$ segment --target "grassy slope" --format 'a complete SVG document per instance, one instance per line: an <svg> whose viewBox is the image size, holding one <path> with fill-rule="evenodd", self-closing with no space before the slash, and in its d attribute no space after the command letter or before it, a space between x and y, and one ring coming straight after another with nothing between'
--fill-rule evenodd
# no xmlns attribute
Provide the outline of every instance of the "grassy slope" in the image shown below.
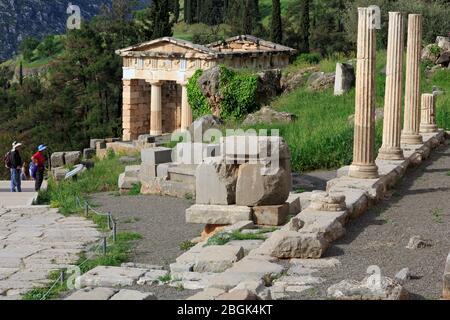
<svg viewBox="0 0 450 320"><path fill-rule="evenodd" d="M118 161L119 155L110 154L106 159L100 161L96 161L94 168L85 172L76 180L69 180L57 183L50 179L47 190L40 193L39 198L40 203L47 203L54 207L59 207L61 214L69 214L82 212L83 209L78 206L77 201L77 197L85 200L89 194L99 192L118 191L118 175L124 171L125 166Z"/></svg>
<svg viewBox="0 0 450 320"><path fill-rule="evenodd" d="M289 94L281 96L272 103L277 110L290 112L298 116L298 121L294 123L285 125L269 125L259 126L255 128L277 128L290 146L292 154L293 169L297 171L309 171L317 169L334 168L351 163L352 158L353 138L353 127L348 122L348 117L354 113L354 102L355 94L354 90L341 97L334 97L332 88L322 92L312 92L302 87ZM431 81L422 80L422 92L430 92L433 85L442 88L446 93L438 98L437 111L437 120L440 128L450 129L450 71L443 70L435 74ZM384 95L385 77L380 72L384 66L386 57L385 52L379 52L377 62L376 97L377 107L384 107ZM336 61L330 59L321 62L320 67L322 71L331 71ZM377 132L376 151L380 147L382 134L382 124L380 121L377 125Z"/></svg>

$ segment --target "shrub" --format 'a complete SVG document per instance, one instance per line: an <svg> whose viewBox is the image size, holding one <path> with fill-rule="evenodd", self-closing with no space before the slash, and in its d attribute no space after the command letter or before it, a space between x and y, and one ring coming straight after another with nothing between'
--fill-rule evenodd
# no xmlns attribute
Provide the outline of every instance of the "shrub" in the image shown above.
<svg viewBox="0 0 450 320"><path fill-rule="evenodd" d="M258 83L258 79L257 75L245 72L238 72L224 66L220 66L220 74L219 89L221 98L220 105L220 118L227 120L233 120L240 119L249 113L254 111L258 106L257 99ZM203 71L198 69L188 82L188 98L192 111L194 119L212 113L211 107L207 99L199 87L197 82Z"/></svg>
<svg viewBox="0 0 450 320"><path fill-rule="evenodd" d="M207 114L211 114L211 108L206 97L204 95L200 89L197 83L198 80L204 72L201 70L197 70L191 78L189 79L187 87L188 93L188 100L192 110L193 118L195 119Z"/></svg>
<svg viewBox="0 0 450 320"><path fill-rule="evenodd" d="M297 58L294 63L296 65L301 65L305 63L311 65L320 63L321 57L320 53L301 53Z"/></svg>

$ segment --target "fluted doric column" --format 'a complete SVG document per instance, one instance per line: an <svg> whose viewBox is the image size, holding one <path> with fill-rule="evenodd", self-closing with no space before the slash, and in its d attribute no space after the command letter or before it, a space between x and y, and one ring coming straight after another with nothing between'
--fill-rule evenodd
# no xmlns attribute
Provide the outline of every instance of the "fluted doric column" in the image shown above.
<svg viewBox="0 0 450 320"><path fill-rule="evenodd" d="M420 117L420 66L421 52L422 30L422 16L419 14L410 14L408 18L408 34L407 49L406 72L405 106L403 131L401 138L401 143L406 144L419 144L423 143L422 137L419 133Z"/></svg>
<svg viewBox="0 0 450 320"><path fill-rule="evenodd" d="M181 112L181 130L184 130L189 128L192 123L192 111L188 101L187 83L181 83L182 91Z"/></svg>
<svg viewBox="0 0 450 320"><path fill-rule="evenodd" d="M158 81L153 81L155 82L151 82L151 109L150 130L150 134L154 136L162 135L162 102L161 95L162 83Z"/></svg>
<svg viewBox="0 0 450 320"><path fill-rule="evenodd" d="M373 25L374 10L370 8L358 8L358 29L356 81L355 118L353 162L349 170L349 176L354 178L369 179L373 179L378 177L378 168L375 163L374 149L375 139L375 70L376 48L376 38L375 29Z"/></svg>
<svg viewBox="0 0 450 320"><path fill-rule="evenodd" d="M431 94L422 94L421 105L421 114L420 133L428 133L437 132L438 128L435 121L436 103L436 99L435 95Z"/></svg>
<svg viewBox="0 0 450 320"><path fill-rule="evenodd" d="M378 159L383 160L404 160L403 150L401 148L401 117L402 95L403 67L404 37L403 15L399 12L389 12L389 20L388 43L387 55L386 78L385 100L384 111L383 138L383 143L378 155Z"/></svg>

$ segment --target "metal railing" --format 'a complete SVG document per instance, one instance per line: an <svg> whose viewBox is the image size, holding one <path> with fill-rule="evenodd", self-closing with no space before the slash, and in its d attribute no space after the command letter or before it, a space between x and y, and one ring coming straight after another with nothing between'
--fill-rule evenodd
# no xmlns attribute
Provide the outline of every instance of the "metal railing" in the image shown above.
<svg viewBox="0 0 450 320"><path fill-rule="evenodd" d="M113 243L115 243L117 239L117 224L111 213L111 212L104 213L94 209L87 201L83 200L84 204L79 197L76 197L77 206L83 209L84 216L88 219L90 212L94 213L96 215L106 217L108 229L110 230L110 235L109 235L112 239ZM108 244L108 234L104 233L100 240L96 244L91 247L90 252L95 253L101 248L102 255L106 255L107 251ZM45 300L55 287L57 284L63 285L65 281L66 275L66 268L61 269L58 277L53 283L47 291L41 298L40 300ZM92 258L88 257L76 266L80 268L87 262Z"/></svg>

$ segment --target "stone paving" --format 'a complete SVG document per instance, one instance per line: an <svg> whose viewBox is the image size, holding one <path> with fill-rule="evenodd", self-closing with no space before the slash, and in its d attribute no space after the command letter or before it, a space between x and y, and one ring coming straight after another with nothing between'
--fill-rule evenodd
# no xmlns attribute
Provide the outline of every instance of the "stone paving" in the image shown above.
<svg viewBox="0 0 450 320"><path fill-rule="evenodd" d="M33 288L45 285L49 280L47 279L49 272L63 268L75 263L78 259L78 255L85 247L89 243L96 241L100 235L92 222L80 217L65 217L58 213L58 209L52 209L47 206L31 206L27 207L0 208L0 300L7 299L20 299L23 294Z"/></svg>
<svg viewBox="0 0 450 320"><path fill-rule="evenodd" d="M0 181L0 207L27 206L32 204L34 200L37 196L37 194L34 190L34 181L22 181L22 193L14 193L10 192L10 181ZM45 184L42 185L45 187Z"/></svg>

